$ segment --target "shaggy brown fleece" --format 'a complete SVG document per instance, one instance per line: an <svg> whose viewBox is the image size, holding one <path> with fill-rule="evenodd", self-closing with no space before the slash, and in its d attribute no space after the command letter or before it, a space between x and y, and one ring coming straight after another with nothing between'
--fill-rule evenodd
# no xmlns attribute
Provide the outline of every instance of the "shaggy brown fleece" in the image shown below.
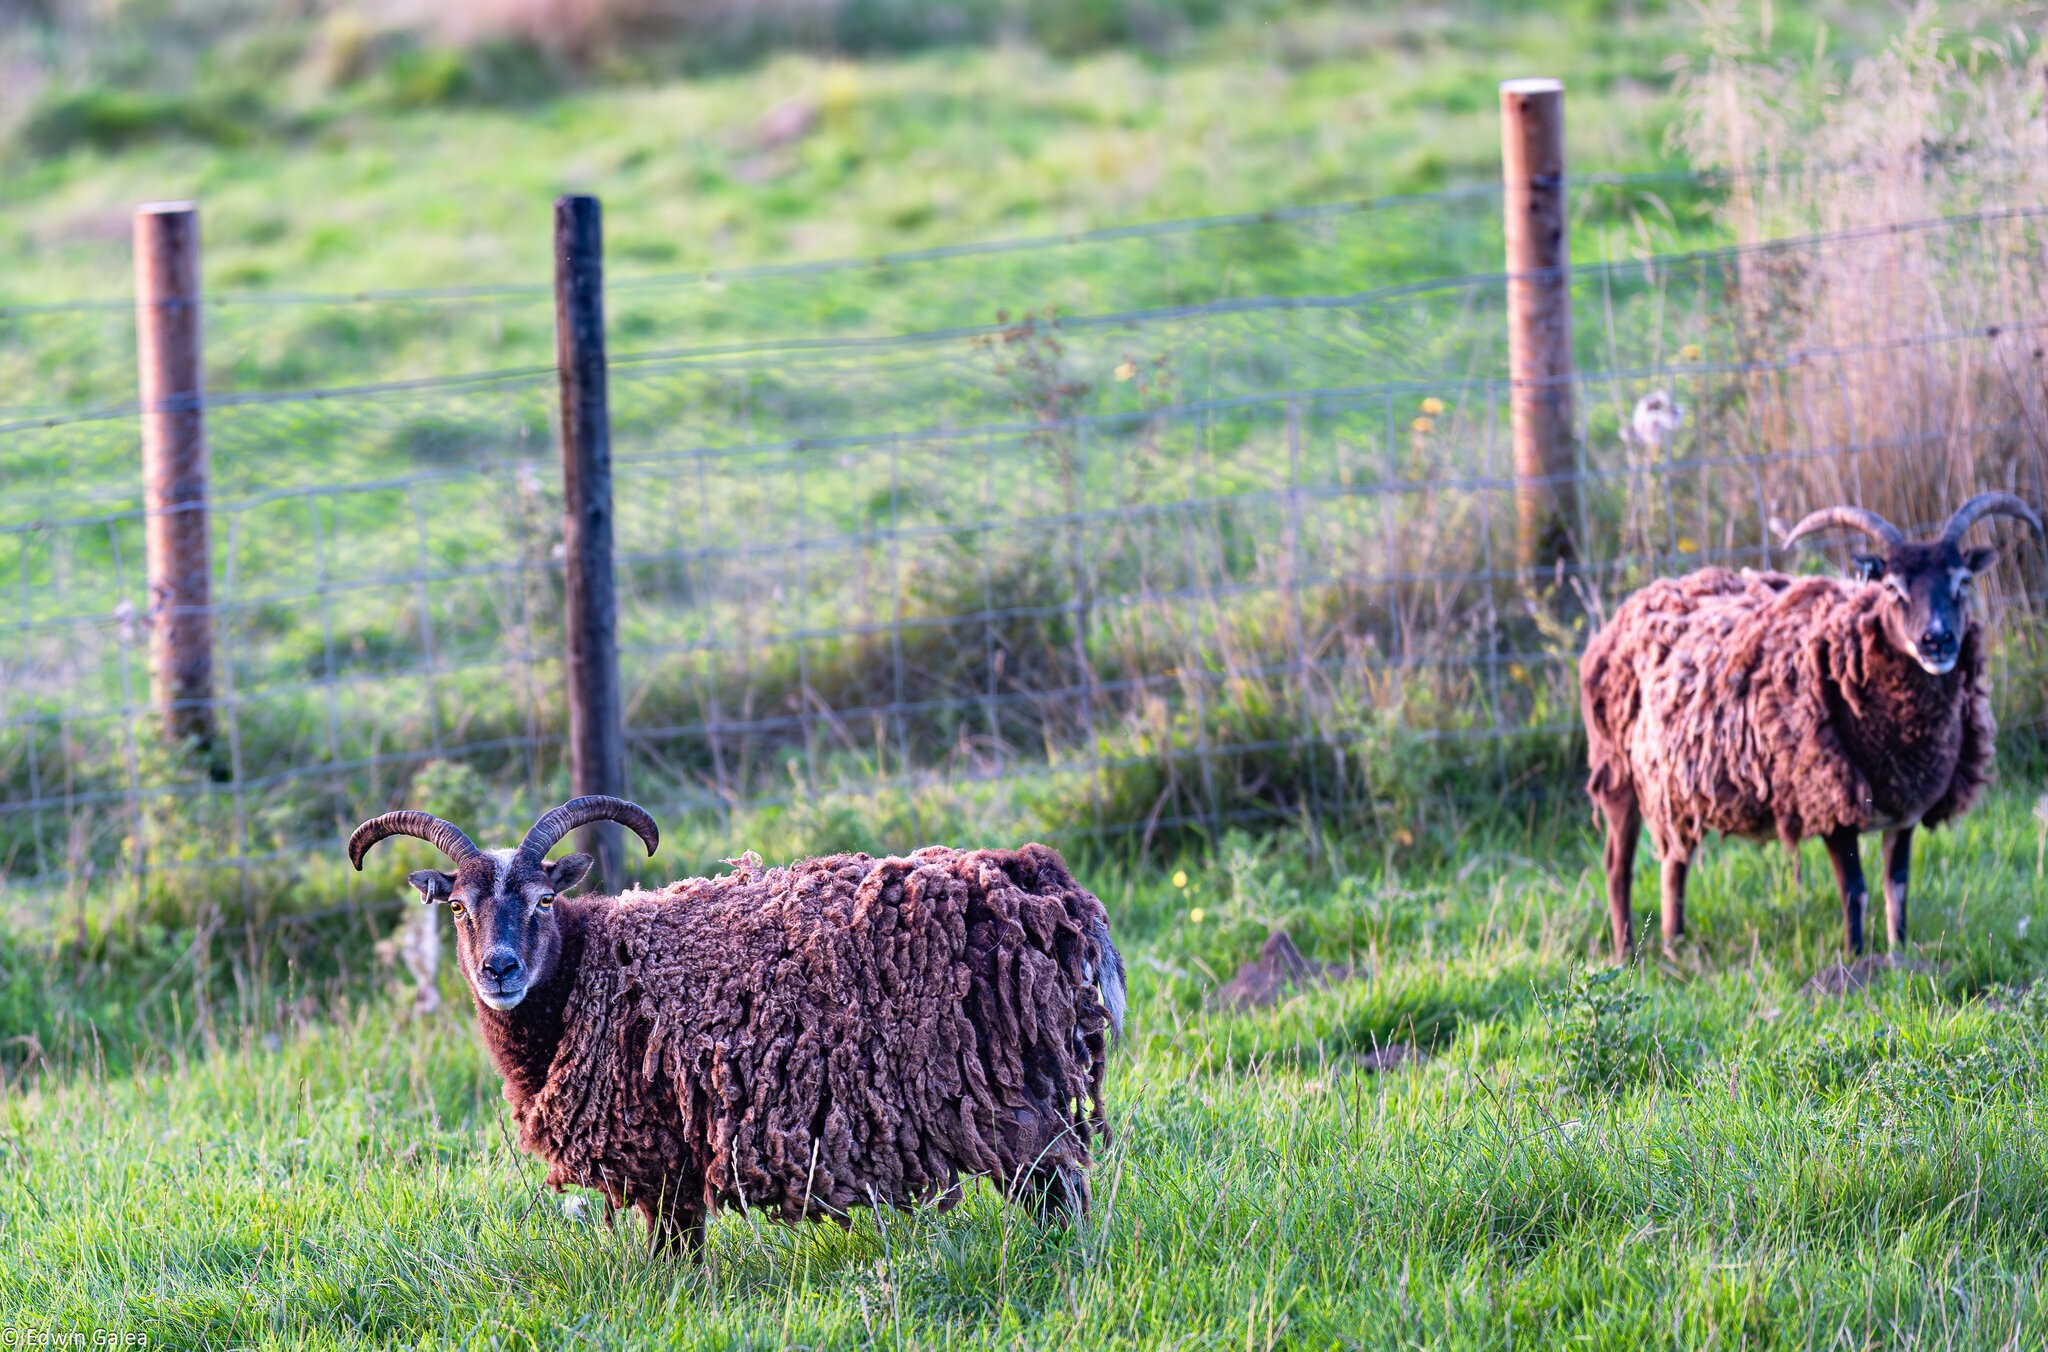
<svg viewBox="0 0 2048 1352"><path fill-rule="evenodd" d="M1095 983L1108 949L1106 914L1052 850L1035 844L1016 851L923 849L904 859L843 855L677 883L662 890L558 903L564 945L558 972L512 1011L478 1010L516 1115L521 1146L550 1163L549 1185L588 1185L693 1243L704 1216L721 1207L764 1208L784 1220L842 1218L855 1206L957 1202L962 1176L983 1175L1049 1203L1086 1203L1082 1180L1094 1135L1107 1130L1101 1101L1110 1015Z"/></svg>
<svg viewBox="0 0 2048 1352"><path fill-rule="evenodd" d="M1708 832L1795 842L1842 828L1860 831L1918 821L1931 826L1966 811L1988 780L1995 728L1985 679L1981 628L1970 623L1952 671L1934 676L1886 642L1879 613L1884 591L1876 585L1829 578L1711 569L1653 583L1630 598L1589 644L1580 671L1591 768L1588 789L1597 802L1635 797L1660 858L1685 860Z"/></svg>

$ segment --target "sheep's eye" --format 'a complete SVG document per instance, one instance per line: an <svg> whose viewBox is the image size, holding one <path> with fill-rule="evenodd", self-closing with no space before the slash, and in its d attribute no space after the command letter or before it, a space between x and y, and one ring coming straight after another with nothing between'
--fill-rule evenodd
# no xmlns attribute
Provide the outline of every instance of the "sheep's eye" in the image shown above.
<svg viewBox="0 0 2048 1352"><path fill-rule="evenodd" d="M556 893L545 893L540 896L537 903L539 910L544 911L550 910L556 898Z"/></svg>
<svg viewBox="0 0 2048 1352"><path fill-rule="evenodd" d="M451 899L449 904L451 913L455 917L460 918L466 913L466 909L463 903L458 900Z"/></svg>

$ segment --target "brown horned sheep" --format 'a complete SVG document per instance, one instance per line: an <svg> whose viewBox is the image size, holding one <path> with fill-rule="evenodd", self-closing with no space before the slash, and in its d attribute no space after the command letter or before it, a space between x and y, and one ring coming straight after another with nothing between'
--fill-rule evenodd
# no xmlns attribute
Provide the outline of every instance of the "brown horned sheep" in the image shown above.
<svg viewBox="0 0 2048 1352"><path fill-rule="evenodd" d="M1840 886L1848 950L1863 953L1865 889L1858 847L1861 832L1882 830L1888 940L1896 948L1904 943L1911 842L1915 827L1936 825L1967 810L1989 778L1995 729L1985 681L1982 629L1968 612L1972 576L1993 565L1996 549L1962 549L1963 535L1979 520L1994 513L2019 517L2040 534L2043 524L2030 506L2010 493L1985 493L1963 505L1936 538L1913 542L1877 514L1844 506L1816 511L1794 527L1785 544L1827 527L1849 527L1873 537L1885 552L1858 557L1856 580L1712 568L1652 583L1629 598L1589 643L1581 664L1582 703L1591 770L1586 788L1607 822L1606 868L1614 950L1623 961L1632 953L1631 883L1638 831L1645 823L1662 864L1662 930L1667 947L1684 933L1684 895L1689 864L1706 832L1798 843L1815 835L1825 840Z"/></svg>
<svg viewBox="0 0 2048 1352"><path fill-rule="evenodd" d="M847 1218L853 1207L958 1202L964 1177L984 1176L1045 1212L1085 1208L1091 1140L1107 1130L1102 1100L1108 1038L1123 1015L1124 976L1101 903L1077 884L1056 852L1038 844L1011 851L927 848L898 859L845 854L768 869L746 862L729 874L609 897L562 897L592 866L584 853L547 863L545 854L571 829L598 818L625 822L653 853L659 836L649 814L622 799L578 797L539 818L518 849L482 851L457 826L417 811L392 812L363 823L348 842L352 863L379 839L402 834L432 841L455 865L409 875L425 901L447 901L455 918L458 959L525 1149L548 1162L550 1186L583 1185L644 1213L655 1245L700 1252L707 1217L721 1207L760 1208L785 1221Z"/></svg>

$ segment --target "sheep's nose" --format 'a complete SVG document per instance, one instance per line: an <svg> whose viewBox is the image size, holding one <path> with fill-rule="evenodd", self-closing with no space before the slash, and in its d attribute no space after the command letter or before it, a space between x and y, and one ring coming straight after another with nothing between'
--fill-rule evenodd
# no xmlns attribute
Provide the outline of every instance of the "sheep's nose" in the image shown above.
<svg viewBox="0 0 2048 1352"><path fill-rule="evenodd" d="M1944 627L1931 627L1920 637L1920 647L1923 654L1931 658L1944 657L1956 648L1956 640L1953 634Z"/></svg>
<svg viewBox="0 0 2048 1352"><path fill-rule="evenodd" d="M483 975L502 984L519 973L522 965L518 956L508 948L497 948L484 957L479 967Z"/></svg>

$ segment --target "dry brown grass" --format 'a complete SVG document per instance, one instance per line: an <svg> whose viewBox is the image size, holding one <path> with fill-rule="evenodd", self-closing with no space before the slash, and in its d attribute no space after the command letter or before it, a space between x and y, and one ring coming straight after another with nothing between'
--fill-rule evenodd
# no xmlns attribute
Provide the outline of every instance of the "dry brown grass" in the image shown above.
<svg viewBox="0 0 2048 1352"><path fill-rule="evenodd" d="M1826 502L1856 500L1902 523L1935 524L1969 494L1996 486L2042 501L2048 437L2039 233L2020 217L1957 231L1887 229L1965 213L2038 206L2048 185L2048 149L2040 109L2041 73L2025 36L2032 10L2005 9L2011 28L1987 35L1975 16L1921 3L1882 51L1844 66L1823 56L1799 64L1760 57L1732 4L1706 10L1704 57L1678 72L1682 111L1674 137L1698 167L1735 176L1724 216L1742 246L1803 234L1839 237L1819 247L1748 253L1738 264L1734 310L1743 361L1773 362L1803 354L1829 354L1747 382L1744 439L1756 453L1781 456L1836 446L1843 454L1799 459L1767 475L1772 499L1788 513Z"/></svg>

